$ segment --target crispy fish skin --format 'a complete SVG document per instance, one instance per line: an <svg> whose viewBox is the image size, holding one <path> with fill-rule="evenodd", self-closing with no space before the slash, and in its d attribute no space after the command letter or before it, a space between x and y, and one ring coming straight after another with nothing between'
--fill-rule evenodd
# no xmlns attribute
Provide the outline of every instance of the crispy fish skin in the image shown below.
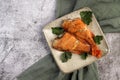
<svg viewBox="0 0 120 80"><path fill-rule="evenodd" d="M63 28L68 32L74 35L77 39L81 41L82 39L83 43L85 39L85 42L89 42L87 43L91 45L91 51L92 55L98 58L100 58L102 56L102 52L101 51L97 46L93 39L94 35L87 27L87 25L79 18L77 18L73 20L65 20L62 25Z"/></svg>
<svg viewBox="0 0 120 80"><path fill-rule="evenodd" d="M89 52L90 50L90 45L86 44L83 43L78 40L71 34L67 32L59 39L56 39L54 40L52 45L53 47L53 48L63 51L67 51L72 52L78 54L80 54L84 52Z"/></svg>

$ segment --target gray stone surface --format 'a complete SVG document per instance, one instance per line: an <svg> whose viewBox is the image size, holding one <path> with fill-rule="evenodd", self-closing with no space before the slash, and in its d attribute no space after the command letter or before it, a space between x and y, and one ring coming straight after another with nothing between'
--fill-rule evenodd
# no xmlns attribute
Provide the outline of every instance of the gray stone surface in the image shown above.
<svg viewBox="0 0 120 80"><path fill-rule="evenodd" d="M48 54L49 54L50 51L46 43L44 36L42 32L44 25L55 19L55 0L10 0L0 0L0 80L16 80L15 77L34 63L36 62L44 56ZM110 34L106 34L107 39L110 46L111 52L106 56L98 61L97 60L98 66L100 79L103 80L120 80L120 55L120 33L108 33Z"/></svg>

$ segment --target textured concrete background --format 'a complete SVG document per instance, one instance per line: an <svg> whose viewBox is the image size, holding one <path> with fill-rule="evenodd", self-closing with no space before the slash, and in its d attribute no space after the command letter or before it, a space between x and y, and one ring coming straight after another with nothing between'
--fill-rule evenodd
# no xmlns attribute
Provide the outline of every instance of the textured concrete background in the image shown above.
<svg viewBox="0 0 120 80"><path fill-rule="evenodd" d="M44 36L42 32L44 25L55 19L55 0L0 0L0 80L16 80L15 77L34 63L36 62L47 54L49 53L49 49L46 43ZM106 34L107 39L110 46L111 52L105 57L96 62L98 63L98 66L100 79L103 80L120 80L120 33L108 33L110 34Z"/></svg>

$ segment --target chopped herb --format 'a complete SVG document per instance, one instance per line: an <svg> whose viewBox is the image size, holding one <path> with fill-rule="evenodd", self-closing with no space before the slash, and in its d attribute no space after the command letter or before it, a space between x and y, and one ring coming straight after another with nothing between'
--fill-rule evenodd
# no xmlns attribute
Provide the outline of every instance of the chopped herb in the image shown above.
<svg viewBox="0 0 120 80"><path fill-rule="evenodd" d="M58 35L62 34L64 31L65 30L61 27L53 27L52 29L52 33Z"/></svg>
<svg viewBox="0 0 120 80"><path fill-rule="evenodd" d="M62 53L62 55L60 57L60 59L63 61L61 62L66 62L70 59L71 59L72 56L71 52L66 52Z"/></svg>
<svg viewBox="0 0 120 80"><path fill-rule="evenodd" d="M88 56L88 53L84 53L80 54L81 58L85 60Z"/></svg>
<svg viewBox="0 0 120 80"><path fill-rule="evenodd" d="M85 24L89 25L92 20L92 12L90 11L84 11L80 12L80 14L81 18Z"/></svg>
<svg viewBox="0 0 120 80"><path fill-rule="evenodd" d="M96 44L101 44L101 42L99 41L103 40L103 36L97 35L94 37L93 38Z"/></svg>

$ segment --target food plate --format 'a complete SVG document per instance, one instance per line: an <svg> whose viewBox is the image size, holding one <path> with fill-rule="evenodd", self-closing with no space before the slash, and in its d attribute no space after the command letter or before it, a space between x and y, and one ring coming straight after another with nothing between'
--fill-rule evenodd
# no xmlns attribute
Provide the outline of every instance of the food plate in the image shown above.
<svg viewBox="0 0 120 80"><path fill-rule="evenodd" d="M84 8L80 9L64 16L60 18L59 18L45 26L43 30L44 34L49 46L53 56L55 60L61 71L63 71L65 73L69 73L74 71L75 70L79 69L92 63L97 60L99 60L95 57L90 55L89 54L86 60L81 59L80 56L76 55L78 54L73 54L71 59L65 63L63 63L60 59L61 52L62 53L64 52L60 51L59 51L53 48L52 47L52 43L53 41L56 37L57 36L52 33L52 29L50 28L54 27L58 27L61 26L61 25L63 21L63 20L68 19L72 19L77 18L79 17L80 19L80 12L83 11L91 11L91 9L87 7ZM109 48L107 42L103 33L93 13L92 16L92 21L88 26L89 29L96 35L101 35L103 36L103 40L102 40L100 45L97 46L102 50L102 57L106 55L109 51Z"/></svg>

